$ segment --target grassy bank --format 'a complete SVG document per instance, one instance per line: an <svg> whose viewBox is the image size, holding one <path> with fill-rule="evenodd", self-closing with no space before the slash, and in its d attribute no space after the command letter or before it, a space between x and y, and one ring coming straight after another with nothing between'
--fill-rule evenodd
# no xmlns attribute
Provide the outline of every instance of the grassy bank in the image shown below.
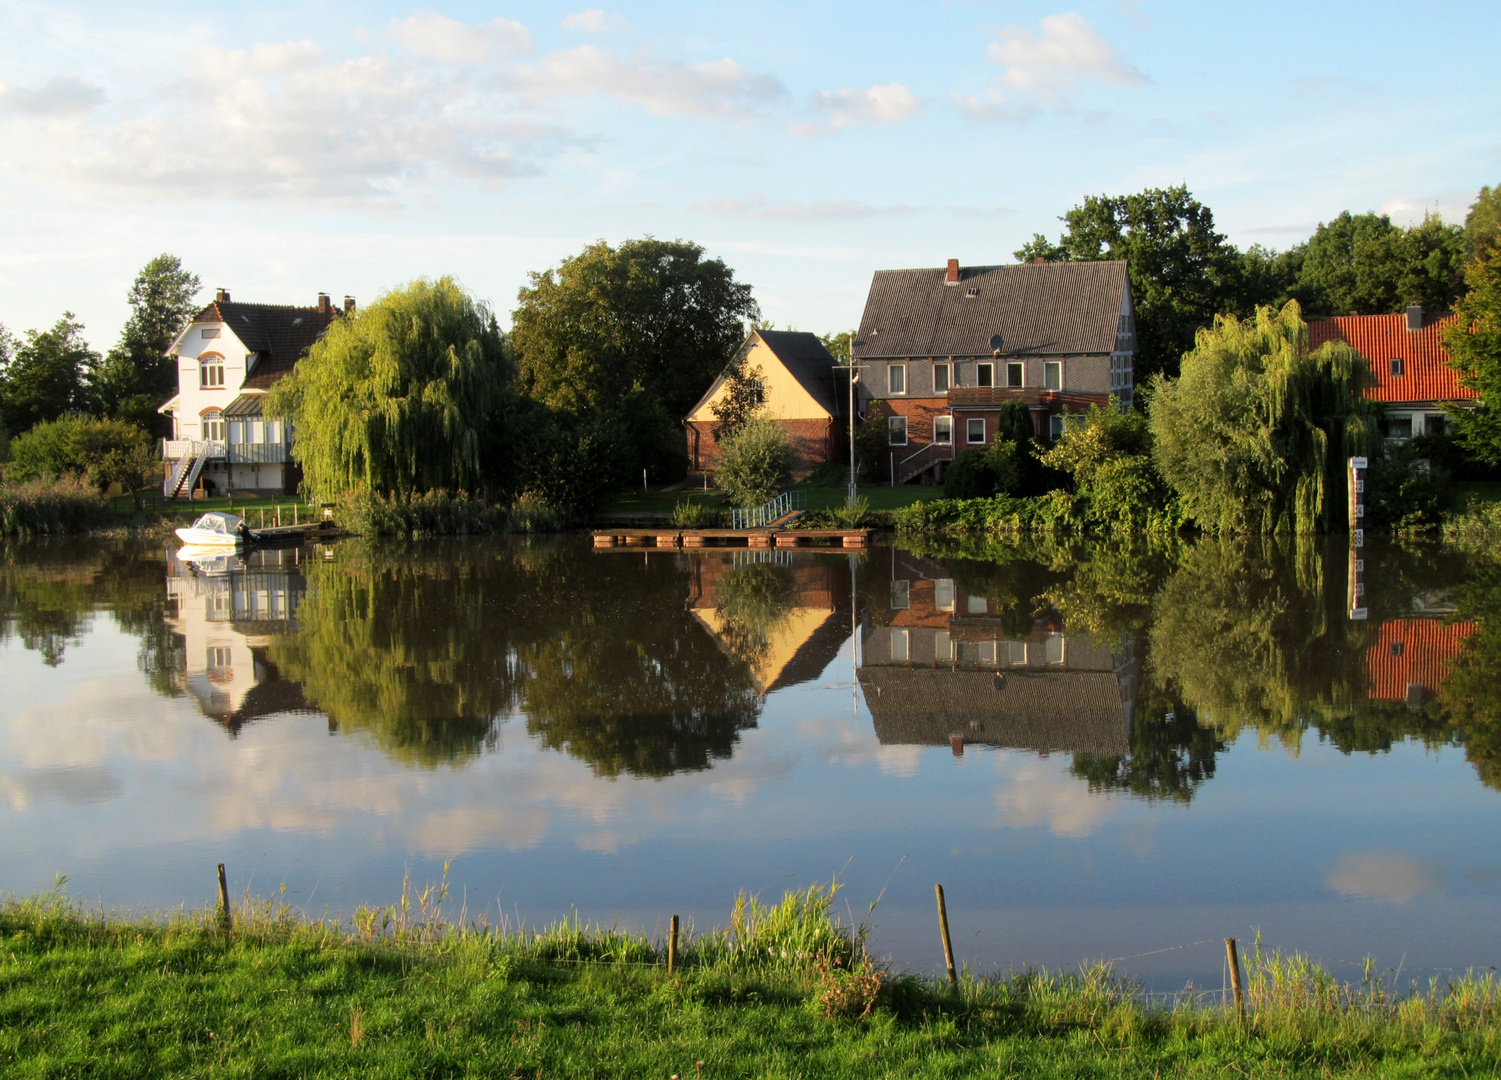
<svg viewBox="0 0 1501 1080"><path fill-rule="evenodd" d="M310 922L267 904L241 904L231 933L222 932L212 914L137 921L90 915L55 896L0 907L0 1074L19 1077L630 1076L901 1076L1476 1076L1501 1070L1501 993L1493 979L1469 980L1397 1001L1373 981L1350 987L1301 962L1251 955L1246 1020L1216 1006L1149 1007L1105 968L1065 976L1034 972L993 980L964 979L957 994L940 983L887 970L865 958L862 933L831 920L829 891L814 889L769 906L741 900L726 931L684 936L670 976L661 941L566 922L538 932L511 932L445 922L432 891L385 911L361 911L346 925Z"/></svg>

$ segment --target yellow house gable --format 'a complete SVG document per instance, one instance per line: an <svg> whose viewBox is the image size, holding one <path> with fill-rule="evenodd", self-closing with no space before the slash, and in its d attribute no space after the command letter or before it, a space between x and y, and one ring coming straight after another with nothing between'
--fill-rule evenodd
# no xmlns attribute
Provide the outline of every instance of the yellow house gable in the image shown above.
<svg viewBox="0 0 1501 1080"><path fill-rule="evenodd" d="M832 414L820 405L758 333L753 331L747 342L748 350L744 362L747 369L761 367L764 392L764 404L758 415L771 419L786 420L827 420ZM712 408L726 396L727 376L722 374L686 418L690 422L718 422Z"/></svg>

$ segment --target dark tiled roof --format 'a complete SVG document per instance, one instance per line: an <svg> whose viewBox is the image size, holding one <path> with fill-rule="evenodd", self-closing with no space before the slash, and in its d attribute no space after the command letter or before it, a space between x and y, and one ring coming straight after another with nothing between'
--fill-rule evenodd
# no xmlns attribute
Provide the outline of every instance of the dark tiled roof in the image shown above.
<svg viewBox="0 0 1501 1080"><path fill-rule="evenodd" d="M761 339L819 405L832 415L839 415L839 397L835 391L834 368L837 363L817 335L806 332L764 330L757 332Z"/></svg>
<svg viewBox="0 0 1501 1080"><path fill-rule="evenodd" d="M222 415L227 418L256 417L263 415L263 407L264 394L242 394L238 396L226 407L222 411Z"/></svg>
<svg viewBox="0 0 1501 1080"><path fill-rule="evenodd" d="M292 370L296 363L341 313L335 308L320 312L318 308L222 301L208 305L194 317L193 322L221 322L229 326L240 340L256 353L256 360L243 384L246 388L267 389Z"/></svg>
<svg viewBox="0 0 1501 1080"><path fill-rule="evenodd" d="M1408 331L1406 314L1337 317L1309 321L1310 349L1315 349L1330 341L1345 341L1369 361L1377 385L1366 392L1368 397L1383 402L1432 402L1475 399L1477 392L1460 386L1458 373L1448 365L1449 355L1441 343L1443 334L1458 318L1454 315L1424 316L1422 330ZM1391 374L1391 359L1403 360L1403 374L1397 377Z"/></svg>
<svg viewBox="0 0 1501 1080"><path fill-rule="evenodd" d="M1106 353L1114 350L1123 296L1127 286L1127 265L1123 260L974 267L962 269L958 285L945 285L946 269L876 271L855 344L856 358L989 355L993 352L992 338L999 333L1004 355Z"/></svg>
<svg viewBox="0 0 1501 1080"><path fill-rule="evenodd" d="M1126 755L1131 748L1120 681L1112 671L1006 671L1003 688L998 690L996 672L889 666L862 667L859 677L878 740L883 744L947 745L951 734L962 734L971 742L1039 751Z"/></svg>

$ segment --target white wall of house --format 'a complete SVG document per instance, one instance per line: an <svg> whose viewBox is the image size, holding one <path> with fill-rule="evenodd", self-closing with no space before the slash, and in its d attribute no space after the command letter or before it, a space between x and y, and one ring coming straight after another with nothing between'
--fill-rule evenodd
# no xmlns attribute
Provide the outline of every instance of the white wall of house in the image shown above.
<svg viewBox="0 0 1501 1080"><path fill-rule="evenodd" d="M225 408L238 396L247 372L247 364L253 354L226 323L192 323L172 346L177 357L179 391L174 420L174 438L184 440L202 440L206 438L201 418L204 410ZM200 374L202 358L213 355L222 356L224 372L223 387L202 388Z"/></svg>

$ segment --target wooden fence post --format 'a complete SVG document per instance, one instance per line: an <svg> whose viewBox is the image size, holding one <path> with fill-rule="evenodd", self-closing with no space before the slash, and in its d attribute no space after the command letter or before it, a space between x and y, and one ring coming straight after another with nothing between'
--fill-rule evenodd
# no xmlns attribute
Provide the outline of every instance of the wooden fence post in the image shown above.
<svg viewBox="0 0 1501 1080"><path fill-rule="evenodd" d="M670 930L668 944L667 970L669 975L673 974L675 970L679 930L679 915L673 914L670 920Z"/></svg>
<svg viewBox="0 0 1501 1080"><path fill-rule="evenodd" d="M217 867L218 888L219 892L220 920L223 931L227 933L232 930L232 916L228 891L225 865L221 862Z"/></svg>
<svg viewBox="0 0 1501 1080"><path fill-rule="evenodd" d="M1236 938L1225 938L1225 944L1234 999L1238 1016L1243 1018L1245 1009L1244 994Z"/></svg>
<svg viewBox="0 0 1501 1080"><path fill-rule="evenodd" d="M947 974L951 989L957 990L958 982L953 956L944 892L941 884L935 884L938 915Z"/></svg>

